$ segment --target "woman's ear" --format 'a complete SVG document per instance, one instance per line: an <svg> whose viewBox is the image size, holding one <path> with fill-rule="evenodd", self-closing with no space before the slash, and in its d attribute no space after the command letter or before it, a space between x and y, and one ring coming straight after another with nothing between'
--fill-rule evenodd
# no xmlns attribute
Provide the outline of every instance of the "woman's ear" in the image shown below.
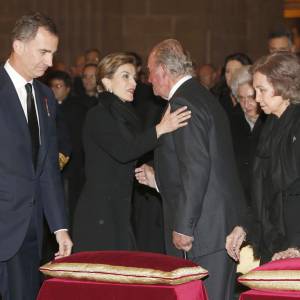
<svg viewBox="0 0 300 300"><path fill-rule="evenodd" d="M111 80L108 78L102 78L101 81L104 86L106 91L112 92L111 85Z"/></svg>

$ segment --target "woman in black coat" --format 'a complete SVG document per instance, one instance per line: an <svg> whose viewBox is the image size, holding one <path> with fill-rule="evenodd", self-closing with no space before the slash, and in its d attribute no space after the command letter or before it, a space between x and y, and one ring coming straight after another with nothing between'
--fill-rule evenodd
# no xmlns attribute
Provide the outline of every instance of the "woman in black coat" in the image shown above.
<svg viewBox="0 0 300 300"><path fill-rule="evenodd" d="M300 61L296 55L286 52L278 52L262 58L256 62L252 69L253 75L253 83L256 93L256 99L265 113L269 115L262 131L254 161L252 185L251 191L252 217L251 222L243 224L244 228L236 227L227 239L226 247L230 256L238 260L240 246L246 234L244 230L248 231L248 238L251 243L255 244L260 252L262 263L270 260L292 257L300 257L300 224L299 220L300 202L300 83Z"/></svg>
<svg viewBox="0 0 300 300"><path fill-rule="evenodd" d="M246 66L243 66L234 73L230 85L232 93L240 105L243 113L233 115L230 119L231 130L233 142L234 151L240 178L246 197L248 206L250 206L250 193L252 169L253 161L260 135L266 116L261 110L259 105L255 100L255 91L252 85L252 75L250 71L250 65Z"/></svg>
<svg viewBox="0 0 300 300"><path fill-rule="evenodd" d="M83 140L85 152L86 176L86 182L77 206L74 219L73 239L75 251L94 250L130 250L135 248L135 242L130 222L131 208L131 197L134 175L135 163L140 156L156 147L160 135L169 132L186 125L186 120L191 116L184 106L171 114L169 107L159 124L143 131L142 125L131 104L136 84L135 79L136 73L135 58L125 53L113 53L103 58L98 67L98 82L105 91L99 95L99 104L88 112L83 132Z"/></svg>

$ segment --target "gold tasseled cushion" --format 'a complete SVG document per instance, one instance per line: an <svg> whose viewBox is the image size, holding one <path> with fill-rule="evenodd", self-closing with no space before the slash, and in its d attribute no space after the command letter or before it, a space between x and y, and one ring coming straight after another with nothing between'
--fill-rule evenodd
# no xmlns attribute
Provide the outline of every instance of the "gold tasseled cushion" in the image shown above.
<svg viewBox="0 0 300 300"><path fill-rule="evenodd" d="M158 284L174 285L200 279L208 275L206 270L190 261L175 257L154 253L131 251L99 251L95 252L82 252L74 254L68 257L56 260L46 264L40 267L40 271L46 275L53 277L64 278L83 279L97 281L103 281L123 283Z"/></svg>

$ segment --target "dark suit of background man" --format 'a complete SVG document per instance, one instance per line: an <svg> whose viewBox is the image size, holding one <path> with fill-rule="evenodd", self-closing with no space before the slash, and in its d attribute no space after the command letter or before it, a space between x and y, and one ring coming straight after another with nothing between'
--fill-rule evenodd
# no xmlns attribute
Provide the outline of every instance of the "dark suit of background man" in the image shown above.
<svg viewBox="0 0 300 300"><path fill-rule="evenodd" d="M149 80L153 85L154 93L168 100L172 109L185 105L193 114L187 126L163 137L155 151L155 178L157 186L162 196L163 202L166 248L168 254L182 256L183 251L187 251L188 258L209 270L209 276L205 281L210 300L232 300L235 277L235 263L226 255L225 244L226 236L232 229L237 219L238 203L243 200L243 193L237 176L228 121L224 112L220 105L207 89L201 85L191 75L193 74L192 61L177 40L165 40L156 46L152 51L148 59ZM153 173L153 169L146 165L136 170L138 180L143 183L154 185Z"/></svg>
<svg viewBox="0 0 300 300"><path fill-rule="evenodd" d="M59 250L55 255L59 257L69 255L73 246L66 229L65 213L62 187L59 173L55 116L55 100L51 91L46 86L34 79L43 75L47 68L52 65L52 59L58 44L57 30L51 20L38 13L31 15L24 16L17 22L13 31L11 55L5 65L0 67L0 138L1 142L0 153L0 290L4 300L35 300L39 286L39 275L38 268L42 242L43 214L45 215L52 232L56 232L56 239L59 245Z"/></svg>

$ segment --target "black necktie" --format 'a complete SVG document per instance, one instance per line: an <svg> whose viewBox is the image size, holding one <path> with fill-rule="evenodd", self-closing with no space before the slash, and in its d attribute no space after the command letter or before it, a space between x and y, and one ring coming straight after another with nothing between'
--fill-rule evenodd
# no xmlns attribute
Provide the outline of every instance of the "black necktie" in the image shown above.
<svg viewBox="0 0 300 300"><path fill-rule="evenodd" d="M25 87L27 94L27 108L28 126L31 138L32 150L32 157L34 168L36 168L38 154L39 148L39 129L36 110L35 107L34 99L32 91L32 87L31 83L26 83Z"/></svg>

